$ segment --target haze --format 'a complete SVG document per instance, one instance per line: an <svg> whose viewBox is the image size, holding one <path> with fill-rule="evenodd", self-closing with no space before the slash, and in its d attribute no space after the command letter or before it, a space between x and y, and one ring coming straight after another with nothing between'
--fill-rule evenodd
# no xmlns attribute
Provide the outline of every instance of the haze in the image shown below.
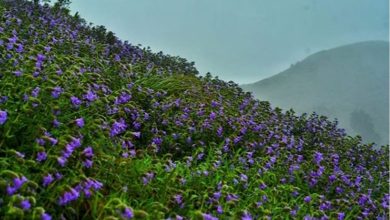
<svg viewBox="0 0 390 220"><path fill-rule="evenodd" d="M76 0L70 5L73 12L79 11L82 17L95 24L104 25L109 30L113 31L117 36L134 44L140 44L151 47L155 51L163 51L168 54L180 56L196 62L196 66L201 73L210 72L225 80L232 80L238 83L250 83L278 73L285 69L290 65L317 51L359 41L388 39L388 0L295 0L291 1L279 0L244 0L240 1L226 0L144 0L140 1L132 0Z"/></svg>

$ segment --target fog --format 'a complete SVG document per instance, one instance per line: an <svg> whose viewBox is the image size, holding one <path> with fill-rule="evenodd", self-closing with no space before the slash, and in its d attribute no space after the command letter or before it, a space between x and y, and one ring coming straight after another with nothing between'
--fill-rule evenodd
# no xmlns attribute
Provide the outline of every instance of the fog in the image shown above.
<svg viewBox="0 0 390 220"><path fill-rule="evenodd" d="M161 51L173 55L178 55L196 63L196 67L203 73L210 72L225 80L232 80L240 84L254 82L278 73L288 68L292 64L317 51L356 42L370 40L388 40L388 0L295 0L291 1L279 0L245 0L241 1L225 0L141 0L74 0L71 6L72 13L78 11L88 21L105 26L119 37L132 43L149 46L155 51Z"/></svg>

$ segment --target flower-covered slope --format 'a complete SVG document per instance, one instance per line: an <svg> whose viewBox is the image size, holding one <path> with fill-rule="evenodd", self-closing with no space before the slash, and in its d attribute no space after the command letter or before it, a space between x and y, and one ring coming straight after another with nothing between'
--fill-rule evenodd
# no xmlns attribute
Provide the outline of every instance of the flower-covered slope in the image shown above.
<svg viewBox="0 0 390 220"><path fill-rule="evenodd" d="M110 32L101 27L92 27L77 16L70 16L65 8L44 6L21 0L15 1L0 1L0 214L3 219L192 219L366 219L386 219L389 213L389 168L387 147L377 150L355 138L349 137L333 122L315 114L298 116L291 110L285 113L270 107L269 103L256 100L232 82L227 83L209 76L199 78L193 64L182 58L152 52L119 40Z"/></svg>

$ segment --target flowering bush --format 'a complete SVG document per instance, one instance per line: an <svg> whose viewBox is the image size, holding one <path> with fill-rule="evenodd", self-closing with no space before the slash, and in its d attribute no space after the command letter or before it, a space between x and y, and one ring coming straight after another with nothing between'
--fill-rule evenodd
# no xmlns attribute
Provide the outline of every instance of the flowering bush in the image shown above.
<svg viewBox="0 0 390 220"><path fill-rule="evenodd" d="M150 51L119 40L101 28L88 26L77 16L70 16L66 10L19 0L0 2L0 215L10 219L100 219L106 217L124 219L257 219L261 218L292 219L386 219L389 213L389 179L388 146L377 149L360 141L359 137L350 137L333 122L315 114L298 116L291 110L284 113L279 109L272 109L269 103L256 100L248 93L244 93L234 82L226 82L207 76L199 77L193 64L184 59Z"/></svg>

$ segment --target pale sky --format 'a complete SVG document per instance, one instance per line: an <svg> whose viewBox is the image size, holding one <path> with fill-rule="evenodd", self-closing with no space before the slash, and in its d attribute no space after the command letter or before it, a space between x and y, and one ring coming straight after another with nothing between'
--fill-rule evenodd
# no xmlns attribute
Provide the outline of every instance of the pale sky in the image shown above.
<svg viewBox="0 0 390 220"><path fill-rule="evenodd" d="M116 34L121 40L127 40L131 43L150 47L155 52L162 51L167 54L180 56L195 62L198 69L202 74L209 72L225 80L232 80L240 84L254 82L278 73L284 70L294 63L315 52L354 42L370 40L389 40L389 0L383 0L74 0L70 7L73 13L78 11L84 19L95 24L102 25Z"/></svg>

